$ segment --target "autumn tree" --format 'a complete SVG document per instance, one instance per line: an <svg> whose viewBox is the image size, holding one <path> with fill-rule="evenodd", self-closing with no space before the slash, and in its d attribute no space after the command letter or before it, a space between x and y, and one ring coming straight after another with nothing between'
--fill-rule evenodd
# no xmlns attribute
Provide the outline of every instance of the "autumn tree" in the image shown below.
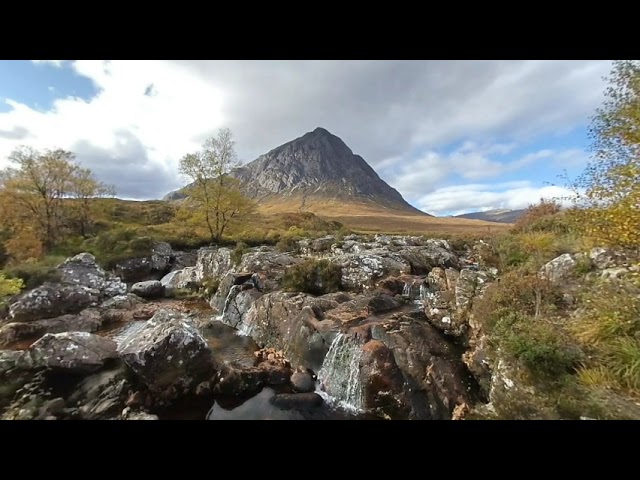
<svg viewBox="0 0 640 480"><path fill-rule="evenodd" d="M93 210L95 203L91 201L93 198L115 196L115 187L105 184L96 179L90 169L78 167L70 179L69 186L69 195L74 201L69 204L69 214L71 222L73 223L82 237L86 238L94 217Z"/></svg>
<svg viewBox="0 0 640 480"><path fill-rule="evenodd" d="M205 223L210 234L212 243L219 243L225 231L233 224L241 220L254 211L255 203L241 192L238 181L227 174L238 164L233 137L230 129L221 129L215 137L210 138L205 142L201 151L185 155L180 161L179 171L193 182L184 191L189 196L183 208L191 210L194 221Z"/></svg>
<svg viewBox="0 0 640 480"><path fill-rule="evenodd" d="M574 186L577 207L572 210L571 215L577 227L592 238L608 245L635 248L640 245L640 61L615 61L610 75L608 79L609 85L605 93L605 100L593 118L590 128L594 157Z"/></svg>
<svg viewBox="0 0 640 480"><path fill-rule="evenodd" d="M20 147L8 157L13 165L0 171L0 216L3 220L3 228L10 233L4 243L6 253L15 260L26 260L30 258L37 258L53 248L69 231L74 222L80 222L82 229L86 228L90 214L89 198L110 194L113 189L96 180L88 169L82 168L77 164L73 153L59 149L41 152L28 147Z"/></svg>

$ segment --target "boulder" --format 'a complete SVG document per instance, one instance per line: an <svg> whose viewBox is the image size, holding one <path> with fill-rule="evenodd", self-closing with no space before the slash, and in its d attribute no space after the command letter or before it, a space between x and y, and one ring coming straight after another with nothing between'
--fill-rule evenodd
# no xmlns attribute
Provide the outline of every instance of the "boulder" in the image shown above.
<svg viewBox="0 0 640 480"><path fill-rule="evenodd" d="M298 368L291 376L290 381L292 387L295 392L306 393L315 391L315 381L312 375L308 370L303 368L302 369Z"/></svg>
<svg viewBox="0 0 640 480"><path fill-rule="evenodd" d="M300 258L294 257L288 254L272 251L259 251L255 252L250 252L244 255L240 264L236 270L240 272L255 273L254 282L259 285L259 289L265 292L271 292L279 289L279 282L288 268L300 262Z"/></svg>
<svg viewBox="0 0 640 480"><path fill-rule="evenodd" d="M151 267L154 271L163 273L169 270L173 257L173 252L171 246L166 242L158 242L153 246L151 256Z"/></svg>
<svg viewBox="0 0 640 480"><path fill-rule="evenodd" d="M144 281L152 276L153 269L151 259L147 257L143 257L139 258L133 258L124 260L117 262L114 268L114 273L125 281L128 282L133 282Z"/></svg>
<svg viewBox="0 0 640 480"><path fill-rule="evenodd" d="M180 270L174 270L163 277L160 281L167 291L179 289L191 288L198 284L196 272L196 267L186 267Z"/></svg>
<svg viewBox="0 0 640 480"><path fill-rule="evenodd" d="M397 254L381 249L367 251L367 253L341 255L333 258L330 260L340 266L341 270L341 282L344 287L351 290L358 291L372 289L378 281L388 276L394 276L409 273L411 269L410 264Z"/></svg>
<svg viewBox="0 0 640 480"><path fill-rule="evenodd" d="M161 310L154 315L143 328L131 335L120 345L118 352L126 363L148 389L161 397L173 397L178 393L193 390L198 383L210 379L214 373L214 365L212 353L205 339L194 325L181 313L165 310Z"/></svg>
<svg viewBox="0 0 640 480"><path fill-rule="evenodd" d="M81 253L73 257L66 259L62 264L57 267L61 275L61 283L72 285L78 285L87 287L91 289L98 290L103 297L112 297L126 294L127 289L126 284L117 277L108 274L101 268L97 264L94 256L89 253Z"/></svg>
<svg viewBox="0 0 640 480"><path fill-rule="evenodd" d="M198 250L198 255L195 267L195 278L197 282L201 282L206 279L219 279L232 269L233 264L231 258L231 250L227 248L216 248L206 247Z"/></svg>
<svg viewBox="0 0 640 480"><path fill-rule="evenodd" d="M104 318L100 311L95 308L89 308L84 310L78 314L74 315L69 314L49 319L38 320L30 322L13 322L0 327L0 346L5 346L15 342L31 338L39 337L47 333L78 332L95 332L103 325Z"/></svg>
<svg viewBox="0 0 640 480"><path fill-rule="evenodd" d="M97 372L85 378L74 388L73 392L69 397L69 403L75 406L75 417L79 419L92 420L117 418L124 407L128 397L128 393L133 387L130 373L125 364L121 363L113 368Z"/></svg>
<svg viewBox="0 0 640 480"><path fill-rule="evenodd" d="M540 271L540 276L547 279L553 283L557 283L571 277L575 272L575 268L577 264L577 260L584 254L572 255L567 253L555 258L543 266Z"/></svg>
<svg viewBox="0 0 640 480"><path fill-rule="evenodd" d="M31 369L44 367L85 373L95 371L101 368L107 360L117 357L115 342L107 338L85 332L66 332L55 334L47 334L30 346L18 360L18 367Z"/></svg>
<svg viewBox="0 0 640 480"><path fill-rule="evenodd" d="M148 280L150 281L139 282L132 285L131 289L131 293L146 299L161 298L164 294L165 287L160 281L154 280Z"/></svg>
<svg viewBox="0 0 640 480"><path fill-rule="evenodd" d="M14 321L25 322L55 317L65 314L76 313L90 306L96 305L100 295L100 291L80 285L67 285L60 283L46 283L20 296L9 308L9 318Z"/></svg>
<svg viewBox="0 0 640 480"><path fill-rule="evenodd" d="M291 394L283 393L281 394L277 394L270 398L269 402L273 405L283 410L308 410L320 407L325 403L321 396L315 393L295 393Z"/></svg>

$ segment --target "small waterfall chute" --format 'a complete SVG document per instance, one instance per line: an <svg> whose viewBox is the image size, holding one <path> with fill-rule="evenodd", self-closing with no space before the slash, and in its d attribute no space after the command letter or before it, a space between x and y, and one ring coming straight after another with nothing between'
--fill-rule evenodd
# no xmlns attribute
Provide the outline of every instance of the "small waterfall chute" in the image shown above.
<svg viewBox="0 0 640 480"><path fill-rule="evenodd" d="M362 356L362 345L355 337L339 333L332 342L318 374L318 381L324 388L324 393L344 407L350 410L360 411L364 410L363 399L363 391L360 372L360 360Z"/></svg>

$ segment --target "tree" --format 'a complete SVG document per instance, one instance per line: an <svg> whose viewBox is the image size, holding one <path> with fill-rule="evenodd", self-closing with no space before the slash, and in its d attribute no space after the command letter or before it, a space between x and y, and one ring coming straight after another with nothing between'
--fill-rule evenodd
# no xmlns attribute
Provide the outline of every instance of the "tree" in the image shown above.
<svg viewBox="0 0 640 480"><path fill-rule="evenodd" d="M86 239L88 230L91 225L93 217L93 206L96 204L90 200L100 197L115 196L115 188L98 181L89 169L78 167L70 180L69 189L69 196L75 200L71 205L70 216L75 225L78 229L78 233Z"/></svg>
<svg viewBox="0 0 640 480"><path fill-rule="evenodd" d="M225 231L229 226L245 217L254 211L256 205L240 191L238 181L227 174L238 164L233 137L230 129L221 129L216 137L209 138L204 144L202 151L185 155L180 161L179 172L193 181L186 190L188 198L184 208L193 210L193 220L205 222L213 243L219 243Z"/></svg>
<svg viewBox="0 0 640 480"><path fill-rule="evenodd" d="M640 245L640 61L615 61L609 79L609 85L605 93L605 100L592 119L590 134L593 144L594 157L584 172L575 183L576 205L571 214L577 227L592 238L608 245L635 248Z"/></svg>
<svg viewBox="0 0 640 480"><path fill-rule="evenodd" d="M8 157L14 166L0 171L0 216L3 220L4 238L4 246L8 255L15 260L26 260L30 258L36 258L49 251L77 226L81 234L85 235L92 216L92 197L111 195L114 189L96 180L90 170L79 166L76 162L74 154L60 149L41 152L28 147L20 147Z"/></svg>

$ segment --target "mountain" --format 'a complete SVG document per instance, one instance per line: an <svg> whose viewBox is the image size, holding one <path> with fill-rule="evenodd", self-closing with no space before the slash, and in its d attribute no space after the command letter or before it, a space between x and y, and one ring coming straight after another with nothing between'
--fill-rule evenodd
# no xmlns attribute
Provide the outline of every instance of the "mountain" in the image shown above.
<svg viewBox="0 0 640 480"><path fill-rule="evenodd" d="M480 212L474 212L456 216L455 218L473 219L501 223L514 223L525 213L526 209L511 210L509 209L496 209Z"/></svg>
<svg viewBox="0 0 640 480"><path fill-rule="evenodd" d="M428 216L405 201L400 193L385 182L361 156L355 154L341 139L322 128L317 128L301 137L286 143L262 155L255 160L231 171L229 175L238 179L245 194L259 201L262 206L285 209L321 211L327 208L347 210L351 204L367 210L384 210ZM164 200L176 200L185 197L179 190L165 195Z"/></svg>

